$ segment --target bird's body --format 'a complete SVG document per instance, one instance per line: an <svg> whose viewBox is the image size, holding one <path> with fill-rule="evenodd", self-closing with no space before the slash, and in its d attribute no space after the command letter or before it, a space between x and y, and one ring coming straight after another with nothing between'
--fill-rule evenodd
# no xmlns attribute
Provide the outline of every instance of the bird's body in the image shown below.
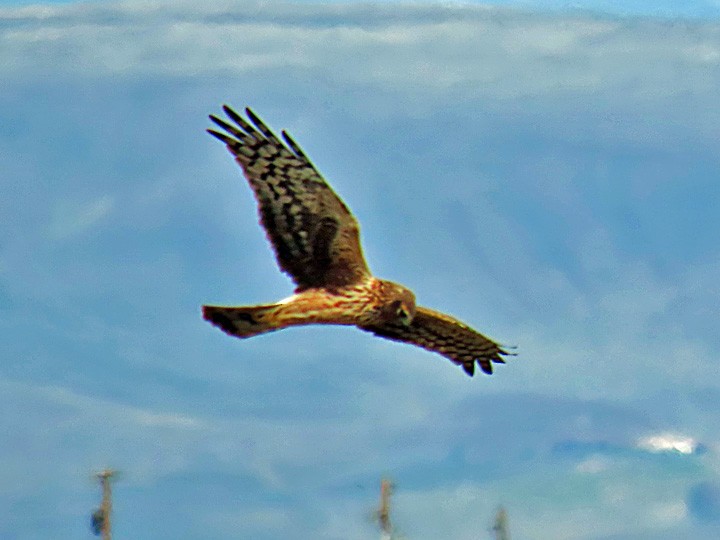
<svg viewBox="0 0 720 540"><path fill-rule="evenodd" d="M386 296L388 288L400 287L391 282L377 279L371 276L362 282L329 290L324 288L310 288L302 290L288 298L272 304L256 306L230 307L204 306L204 316L229 334L244 338L288 327L315 324L330 324L368 327L385 322L388 316L378 307Z"/></svg>
<svg viewBox="0 0 720 540"><path fill-rule="evenodd" d="M241 307L203 306L203 317L230 335L246 338L292 326L315 324L352 325L385 338L410 343L441 354L460 366L472 376L476 361L484 372L492 373L492 362L504 363L502 356L509 354L495 343L453 317L416 305L414 293L403 286L371 275L362 253L357 221L343 202L333 191L297 144L286 132L282 132L284 144L250 109L246 109L249 122L225 105L224 110L234 125L212 115L210 119L227 133L207 130L223 142L241 167L258 201L260 220L274 249L280 268L291 276L296 285L295 295L273 304Z"/></svg>

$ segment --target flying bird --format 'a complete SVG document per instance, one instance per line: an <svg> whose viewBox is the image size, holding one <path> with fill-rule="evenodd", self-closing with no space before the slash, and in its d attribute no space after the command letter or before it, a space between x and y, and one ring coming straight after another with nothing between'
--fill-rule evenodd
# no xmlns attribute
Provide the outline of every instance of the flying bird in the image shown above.
<svg viewBox="0 0 720 540"><path fill-rule="evenodd" d="M493 341L451 316L417 305L412 291L399 284L377 278L370 272L361 249L358 223L346 205L335 193L295 141L283 130L282 141L249 108L245 109L247 120L225 104L226 120L210 114L210 120L223 131L208 128L209 133L224 143L241 168L253 191L259 207L260 222L274 250L279 267L291 277L296 286L293 296L272 304L236 307L204 305L201 311L205 319L231 336L246 338L292 326L315 324L351 325L388 339L408 343L440 354L463 368L468 375L473 376L476 362L484 373L492 374L492 363L504 363L503 357L510 353Z"/></svg>

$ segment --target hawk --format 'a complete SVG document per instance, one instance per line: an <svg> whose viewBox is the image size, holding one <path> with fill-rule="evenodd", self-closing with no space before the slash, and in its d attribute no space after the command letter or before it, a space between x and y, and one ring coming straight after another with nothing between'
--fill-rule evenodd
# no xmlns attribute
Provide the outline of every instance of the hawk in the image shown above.
<svg viewBox="0 0 720 540"><path fill-rule="evenodd" d="M292 326L315 324L351 325L388 339L408 343L440 354L463 368L468 375L473 376L476 362L484 373L492 374L492 363L504 363L503 356L510 354L496 343L451 316L417 305L412 291L402 285L377 278L370 272L361 249L358 223L350 211L287 132L282 131L282 142L249 108L245 109L247 120L226 105L222 107L229 121L210 114L210 120L223 131L208 128L209 133L224 143L242 169L253 191L259 207L260 221L274 250L279 267L291 277L296 286L294 295L273 304L235 307L205 305L201 310L205 319L231 336L246 338Z"/></svg>

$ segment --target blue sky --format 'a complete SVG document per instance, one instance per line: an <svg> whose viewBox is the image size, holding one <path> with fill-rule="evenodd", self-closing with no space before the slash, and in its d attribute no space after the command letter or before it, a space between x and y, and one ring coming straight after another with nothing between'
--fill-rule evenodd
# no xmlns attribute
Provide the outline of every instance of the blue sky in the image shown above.
<svg viewBox="0 0 720 540"><path fill-rule="evenodd" d="M396 482L394 520L407 539L476 538L487 530L500 503L508 509L513 539L717 538L720 519L720 342L716 325L720 291L720 157L720 24L709 18L694 21L545 11L546 3L520 10L472 5L265 4L228 2L152 4L130 2L4 8L0 9L0 266L0 426L7 435L0 449L0 536L4 538L90 538L89 515L99 495L90 473L108 466L123 472L116 486L116 538L361 539L378 535L371 518L383 474ZM366 258L377 275L412 286L422 304L450 312L500 341L518 345L519 356L488 377L469 378L443 358L346 328L293 329L244 341L229 338L200 319L201 303L247 304L285 298L291 282L278 271L257 219L251 192L225 149L203 131L224 102L253 107L276 131L286 127L353 210L361 223ZM713 6L696 3L698 16Z"/></svg>

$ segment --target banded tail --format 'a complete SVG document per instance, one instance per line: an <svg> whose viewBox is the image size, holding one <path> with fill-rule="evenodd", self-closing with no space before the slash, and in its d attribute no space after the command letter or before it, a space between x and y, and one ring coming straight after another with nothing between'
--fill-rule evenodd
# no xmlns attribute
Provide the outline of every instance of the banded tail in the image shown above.
<svg viewBox="0 0 720 540"><path fill-rule="evenodd" d="M203 318L229 335L241 338L247 338L279 329L272 322L272 316L278 305L273 303L268 305L234 307L212 306L202 306Z"/></svg>

